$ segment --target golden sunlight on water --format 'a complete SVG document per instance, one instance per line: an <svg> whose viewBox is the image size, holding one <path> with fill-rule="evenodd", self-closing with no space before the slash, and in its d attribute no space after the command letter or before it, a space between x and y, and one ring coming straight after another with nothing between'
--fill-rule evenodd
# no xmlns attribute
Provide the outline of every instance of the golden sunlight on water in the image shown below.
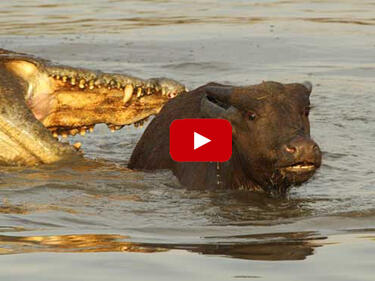
<svg viewBox="0 0 375 281"><path fill-rule="evenodd" d="M317 236L317 233L309 232L299 232L295 233L272 233L252 235L248 235L247 238L253 238L253 242L240 243L240 240L236 243L218 244L166 244L138 243L130 242L130 237L122 235L102 234L82 234L62 235L40 236L20 236L0 235L0 254L13 254L45 252L60 253L127 252L148 253L163 252L175 249L188 251L208 255L228 256L233 258L268 261L289 260L303 260L312 255L317 247L336 245L342 245L363 242L371 243L375 239L375 235L355 234L347 234L333 235L329 237ZM245 237L237 237L239 240Z"/></svg>
<svg viewBox="0 0 375 281"><path fill-rule="evenodd" d="M302 186L293 188L285 198L270 198L263 194L224 190L189 190L182 188L170 172L160 171L153 173L133 172L126 167L133 148L144 130L127 127L112 134L105 126L98 125L92 134L67 138L71 142L81 141L86 159L74 163L33 167L0 167L0 280L7 280L108 280L225 280L252 278L281 281L350 280L373 280L375 245L375 164L375 94L375 32L374 1L335 1L331 0L305 1L240 0L236 1L212 0L190 1L159 0L127 1L31 1L22 0L0 2L0 47L38 56L63 64L111 72L127 73L144 78L166 76L185 83L190 90L211 81L237 85L253 84L266 80L288 82L311 81L313 85L311 120L312 135L323 151L323 165L313 179Z"/></svg>
<svg viewBox="0 0 375 281"><path fill-rule="evenodd" d="M220 244L157 244L137 243L129 242L129 236L105 234L86 234L64 235L40 236L16 236L0 235L0 254L13 254L43 252L54 252L58 253L65 252L75 253L104 252L130 252L149 253L166 251L173 249L186 250L208 255L222 255L237 258L255 260L303 260L308 256L313 254L314 248L330 244L324 241L327 237L312 237L312 233L299 233L289 233L269 234L253 236L252 238L259 240L252 243Z"/></svg>
<svg viewBox="0 0 375 281"><path fill-rule="evenodd" d="M87 252L85 253L94 252L136 252L147 253L165 251L165 249L154 247L149 247L138 245L135 243L127 242L123 241L129 238L129 237L121 235L97 234L85 234L81 235L64 235L42 236L10 236L0 235L0 253L5 254L10 254L40 252Z"/></svg>

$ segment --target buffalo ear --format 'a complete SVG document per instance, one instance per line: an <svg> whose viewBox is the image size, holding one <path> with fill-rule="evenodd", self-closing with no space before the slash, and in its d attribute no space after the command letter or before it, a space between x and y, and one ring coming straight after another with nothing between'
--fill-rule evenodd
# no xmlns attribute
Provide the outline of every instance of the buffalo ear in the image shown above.
<svg viewBox="0 0 375 281"><path fill-rule="evenodd" d="M301 84L308 90L308 94L310 95L312 91L312 87L313 87L311 82L307 81L305 81Z"/></svg>

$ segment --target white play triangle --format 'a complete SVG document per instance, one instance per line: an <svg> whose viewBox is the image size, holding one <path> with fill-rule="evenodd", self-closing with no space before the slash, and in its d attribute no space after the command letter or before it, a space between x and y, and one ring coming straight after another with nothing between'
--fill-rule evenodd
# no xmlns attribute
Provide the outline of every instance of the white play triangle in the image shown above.
<svg viewBox="0 0 375 281"><path fill-rule="evenodd" d="M204 145L210 142L211 142L211 140L203 136L198 133L194 132L194 150L195 150Z"/></svg>

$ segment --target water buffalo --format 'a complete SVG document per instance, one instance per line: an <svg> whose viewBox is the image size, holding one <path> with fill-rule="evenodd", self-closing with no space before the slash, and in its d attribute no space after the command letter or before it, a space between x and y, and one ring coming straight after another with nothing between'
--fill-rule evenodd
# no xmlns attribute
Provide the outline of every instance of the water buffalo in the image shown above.
<svg viewBox="0 0 375 281"><path fill-rule="evenodd" d="M202 188L229 188L284 192L291 186L300 184L308 180L321 165L321 152L319 147L310 137L309 111L310 107L309 97L312 89L311 82L284 84L274 82L264 82L258 85L239 87L210 83L168 101L159 114L148 126L132 154L129 165L133 169L151 170L160 169L170 169L184 186ZM186 118L223 118L231 122L232 128L233 152L230 160L222 163L210 162L176 162L171 159L169 152L169 128L172 120Z"/></svg>

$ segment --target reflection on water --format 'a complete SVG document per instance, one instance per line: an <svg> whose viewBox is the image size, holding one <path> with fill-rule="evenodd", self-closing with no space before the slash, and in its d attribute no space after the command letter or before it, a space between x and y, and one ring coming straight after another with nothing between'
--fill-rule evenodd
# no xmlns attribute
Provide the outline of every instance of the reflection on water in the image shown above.
<svg viewBox="0 0 375 281"><path fill-rule="evenodd" d="M128 242L130 237L121 235L99 234L64 235L42 236L16 236L0 235L0 254L14 254L40 252L69 252L74 253L83 252L87 253L92 252L132 252L149 253L165 251L173 249L185 250L207 255L216 255L242 259L257 260L303 260L308 256L313 254L314 248L324 245L324 241L325 237L318 237L316 233L306 232L298 233L279 233L281 234L252 235L245 237L231 237L231 239L236 238L240 241L235 243L183 244L153 244ZM251 242L244 242L247 240L254 240Z"/></svg>
<svg viewBox="0 0 375 281"><path fill-rule="evenodd" d="M124 275L143 276L143 281L163 275L163 280L228 280L235 278L263 277L267 280L373 280L375 201L375 133L375 65L374 58L375 36L374 1L268 1L246 0L230 1L218 0L186 1L163 0L125 1L51 1L45 2L20 0L0 2L0 47L37 55L60 63L112 72L123 72L142 77L168 76L184 83L191 89L210 81L240 85L257 83L263 80L290 82L310 80L313 84L311 121L313 137L323 150L323 166L310 182L292 189L286 198L271 198L264 194L223 190L208 191L183 189L169 171L147 173L135 172L125 168L131 152L144 129L127 127L111 135L105 126L96 126L94 133L85 137L77 136L67 141L82 142L87 159L78 162L28 168L0 167L0 253L17 255L1 255L0 278L19 280L55 280L56 263L62 265L66 280L82 280L89 272L92 280L105 280L110 273L113 280L122 280ZM96 272L103 260L112 267L108 273ZM31 268L45 268L42 274L31 272ZM129 252L151 252L155 254L143 255ZM81 271L75 269L72 261L79 263ZM10 272L15 263L18 270Z"/></svg>
<svg viewBox="0 0 375 281"><path fill-rule="evenodd" d="M0 254L7 254L28 253L37 252L87 252L85 253L94 252L136 252L147 253L165 251L165 249L154 247L148 247L129 242L124 242L128 237L120 235L92 234L86 234L82 235L68 235L46 236L28 236L24 237L18 236L10 236L0 235Z"/></svg>
<svg viewBox="0 0 375 281"><path fill-rule="evenodd" d="M82 234L62 235L40 236L20 236L0 235L0 254L15 254L40 252L69 253L117 252L127 252L148 253L163 252L171 250L185 250L190 252L208 255L226 256L227 257L251 260L273 261L284 260L303 260L314 253L314 249L318 247L333 245L341 243L346 240L331 238L327 241L327 237L319 236L317 232L297 232L293 233L272 233L227 237L230 240L236 239L235 243L231 242L223 243L214 243L209 241L218 237L204 237L205 243L194 244L152 243L138 243L130 242L130 237L122 235L102 234ZM341 236L353 241L357 239L375 240L375 235L353 235Z"/></svg>
<svg viewBox="0 0 375 281"><path fill-rule="evenodd" d="M234 244L229 243L213 244L209 244L197 246L191 245L189 247L183 246L177 246L181 249L189 249L192 251L210 255L222 255L236 258L254 260L266 260L270 261L283 260L303 260L308 256L313 254L314 248L323 246L325 237L321 236L314 232L299 232L297 233L272 233L231 237L229 238L238 240L238 242ZM241 240L256 240L252 242L241 243ZM222 236L221 239L225 240Z"/></svg>

